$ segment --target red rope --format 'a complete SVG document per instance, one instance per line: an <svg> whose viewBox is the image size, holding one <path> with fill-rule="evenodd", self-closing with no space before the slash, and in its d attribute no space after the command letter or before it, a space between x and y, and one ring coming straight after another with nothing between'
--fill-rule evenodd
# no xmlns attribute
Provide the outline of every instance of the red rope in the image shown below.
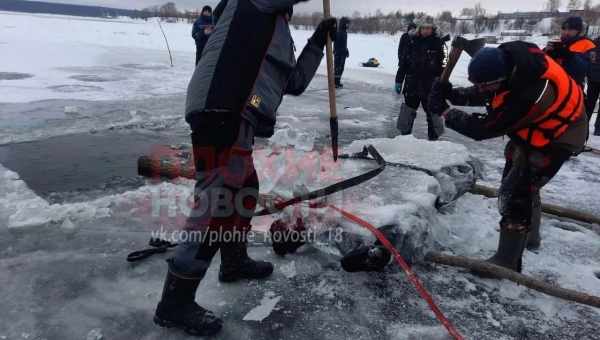
<svg viewBox="0 0 600 340"><path fill-rule="evenodd" d="M351 213L343 210L333 205L328 206L341 213L343 217L369 230L382 244L382 245L392 253L396 261L406 274L409 280L415 287L421 297L426 301L438 320L442 323L452 337L457 340L463 340L464 338L449 320L444 315L434 301L430 293L428 292L419 279L396 249L378 229L366 221Z"/></svg>

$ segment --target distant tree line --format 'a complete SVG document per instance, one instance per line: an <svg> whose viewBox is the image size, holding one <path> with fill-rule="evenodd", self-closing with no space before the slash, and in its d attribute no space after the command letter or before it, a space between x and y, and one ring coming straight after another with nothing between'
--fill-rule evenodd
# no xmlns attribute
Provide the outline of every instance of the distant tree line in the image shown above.
<svg viewBox="0 0 600 340"><path fill-rule="evenodd" d="M467 34L471 33L478 34L497 31L502 24L503 29L516 30L535 30L543 18L533 15L528 17L525 13L513 20L501 20L497 14L491 14L478 2L474 7L464 8L460 11L460 15L456 17L449 11L444 11L433 17L423 12L404 12L398 11L386 14L378 10L373 14L362 15L356 11L351 17L350 31L356 33L385 33L394 34L400 31L405 31L409 23L422 21L427 19L432 20L438 26L440 31L447 33ZM569 13L562 13L558 11L561 6L561 0L547 0L543 11L554 13L550 27L543 33L552 34L557 34L565 15L580 15L588 25L597 25L600 21L600 4L594 5L592 0L569 0L567 6ZM322 20L322 13L315 12L311 14L295 14L291 22L295 28L313 29Z"/></svg>

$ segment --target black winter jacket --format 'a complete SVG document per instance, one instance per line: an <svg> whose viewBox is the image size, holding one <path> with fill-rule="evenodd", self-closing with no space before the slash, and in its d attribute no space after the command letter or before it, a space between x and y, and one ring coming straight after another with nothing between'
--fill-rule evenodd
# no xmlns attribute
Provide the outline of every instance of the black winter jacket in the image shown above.
<svg viewBox="0 0 600 340"><path fill-rule="evenodd" d="M269 137L273 132L277 110L284 94L299 95L306 89L313 77L323 57L323 51L313 43L309 41L296 62L294 51L294 45L285 15L291 7L301 0L223 0L214 11L219 18L215 30L207 42L202 59L195 71L188 87L186 106L186 119L194 130L232 129L237 127L239 120L243 118L250 122L255 128L258 137Z"/></svg>
<svg viewBox="0 0 600 340"><path fill-rule="evenodd" d="M417 95L423 98L427 98L435 78L439 77L443 70L443 62L445 58L444 43L436 33L428 37L422 37L418 35L411 35L406 47L401 65L403 65L406 76L404 87L404 93L408 95Z"/></svg>

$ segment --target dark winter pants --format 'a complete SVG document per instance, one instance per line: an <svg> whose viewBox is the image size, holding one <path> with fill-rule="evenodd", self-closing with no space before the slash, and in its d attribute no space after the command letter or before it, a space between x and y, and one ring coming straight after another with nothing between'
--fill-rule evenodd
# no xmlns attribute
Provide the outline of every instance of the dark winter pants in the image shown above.
<svg viewBox="0 0 600 340"><path fill-rule="evenodd" d="M436 132L432 121L432 117L427 105L428 103L428 96L421 96L417 94L413 94L405 93L404 96L405 100L405 104L416 111L421 105L426 113L426 115L428 126L428 136L429 140L437 140L439 137Z"/></svg>
<svg viewBox="0 0 600 340"><path fill-rule="evenodd" d="M564 162L570 158L571 152L558 148L552 148L548 150L539 150L519 145L511 141L507 145L505 151L506 161L501 186L499 192L498 206L502 218L500 223L502 227L519 231L528 232L532 224L540 222L532 219L539 219L540 214L537 210L541 209L539 202L539 190L552 179L560 169Z"/></svg>
<svg viewBox="0 0 600 340"><path fill-rule="evenodd" d="M586 110L588 117L588 121L590 120L593 114L600 95L600 82L588 82L586 101ZM595 129L600 129L600 120L597 116L595 124Z"/></svg>
<svg viewBox="0 0 600 340"><path fill-rule="evenodd" d="M334 59L335 69L335 84L337 85L341 85L341 79L345 68L346 56L344 55L335 55Z"/></svg>
<svg viewBox="0 0 600 340"><path fill-rule="evenodd" d="M257 203L259 186L258 178L253 162L252 152L254 136L254 130L247 122L242 121L237 142L232 147L216 147L209 141L204 141L200 132L198 136L192 135L197 180L194 195L194 205L184 231L188 239L177 247L174 257L170 261L170 271L182 277L193 279L202 279L217 251L221 248L221 257L223 265L229 259L235 259L235 256L229 256L228 252L234 251L233 242L245 242L246 233L251 228L250 223Z"/></svg>

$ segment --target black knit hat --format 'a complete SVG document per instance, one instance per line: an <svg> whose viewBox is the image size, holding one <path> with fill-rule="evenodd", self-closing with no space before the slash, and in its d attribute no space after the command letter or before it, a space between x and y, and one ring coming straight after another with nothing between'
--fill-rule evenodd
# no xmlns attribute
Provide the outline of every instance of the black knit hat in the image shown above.
<svg viewBox="0 0 600 340"><path fill-rule="evenodd" d="M203 12L208 11L212 13L212 8L209 6L204 6L202 9L201 13L205 13Z"/></svg>
<svg viewBox="0 0 600 340"><path fill-rule="evenodd" d="M583 30L583 21L581 17L577 16L573 16L568 18L564 21L562 25L562 29L572 29L582 33Z"/></svg>

